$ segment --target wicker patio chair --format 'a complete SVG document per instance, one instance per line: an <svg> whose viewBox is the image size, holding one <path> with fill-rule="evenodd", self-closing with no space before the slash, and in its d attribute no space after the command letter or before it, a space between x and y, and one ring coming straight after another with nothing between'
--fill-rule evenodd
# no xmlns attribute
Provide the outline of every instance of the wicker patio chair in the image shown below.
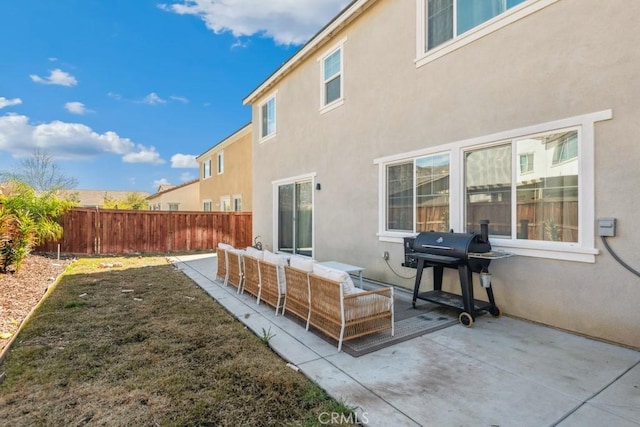
<svg viewBox="0 0 640 427"><path fill-rule="evenodd" d="M346 295L341 282L322 277L309 272L310 312L307 327L312 326L338 341L338 351L341 351L343 341L390 329L393 337L394 329L393 291L391 287L370 291L359 292L359 290Z"/></svg>
<svg viewBox="0 0 640 427"><path fill-rule="evenodd" d="M227 256L228 262L227 285L233 286L237 289L237 293L241 293L243 282L242 257L242 252L238 250L227 250Z"/></svg>
<svg viewBox="0 0 640 427"><path fill-rule="evenodd" d="M282 310L283 316L288 311L292 313L306 322L309 322L309 282L308 278L309 272L288 266L284 267L286 282L286 286L285 297Z"/></svg>
<svg viewBox="0 0 640 427"><path fill-rule="evenodd" d="M243 258L244 275L243 277L244 281L242 289L242 292L246 292L258 298L260 291L260 280L259 259L249 254L245 254L242 258Z"/></svg>
<svg viewBox="0 0 640 427"><path fill-rule="evenodd" d="M227 266L228 262L227 257L227 251L220 247L216 248L217 260L217 266L216 279L220 281L222 285L226 286L228 277L228 273Z"/></svg>
<svg viewBox="0 0 640 427"><path fill-rule="evenodd" d="M259 262L260 284L260 292L257 302L263 301L269 305L275 307L275 311L276 317L283 304L286 286L284 271L284 265L286 265L286 259L265 250L263 260Z"/></svg>

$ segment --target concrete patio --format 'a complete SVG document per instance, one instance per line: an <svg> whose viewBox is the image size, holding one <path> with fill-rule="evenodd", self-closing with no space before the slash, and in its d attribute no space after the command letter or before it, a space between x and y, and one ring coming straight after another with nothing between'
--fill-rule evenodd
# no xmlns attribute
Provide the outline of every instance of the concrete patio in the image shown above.
<svg viewBox="0 0 640 427"><path fill-rule="evenodd" d="M215 254L171 257L171 261L238 319L259 336L267 332L273 336L269 342L274 351L337 399L357 408L358 421L365 425L378 426L625 426L640 426L640 352L504 316L498 319L487 316L478 317L473 329L455 325L355 358L343 352L337 352L337 348L287 317L275 316L272 307L256 304L255 299L247 295L236 295L235 289L215 283L216 261ZM396 290L396 298L411 298L408 293Z"/></svg>

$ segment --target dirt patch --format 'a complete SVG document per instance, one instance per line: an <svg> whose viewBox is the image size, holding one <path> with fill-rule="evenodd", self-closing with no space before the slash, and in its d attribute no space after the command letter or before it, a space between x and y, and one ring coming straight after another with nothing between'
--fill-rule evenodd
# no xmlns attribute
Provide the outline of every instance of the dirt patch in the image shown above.
<svg viewBox="0 0 640 427"><path fill-rule="evenodd" d="M4 349L25 318L44 296L48 288L73 260L63 259L59 260L40 254L31 254L24 261L19 271L14 273L0 274L0 352Z"/></svg>

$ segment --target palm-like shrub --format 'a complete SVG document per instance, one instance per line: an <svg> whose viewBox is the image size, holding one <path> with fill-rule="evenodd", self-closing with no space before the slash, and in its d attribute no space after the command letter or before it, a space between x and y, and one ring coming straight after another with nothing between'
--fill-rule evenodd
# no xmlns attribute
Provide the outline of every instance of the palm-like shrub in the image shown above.
<svg viewBox="0 0 640 427"><path fill-rule="evenodd" d="M14 182L11 189L11 193L7 196L0 196L0 203L2 207L0 214L0 257L2 261L0 267L4 273L10 265L14 265L16 272L26 257L36 245L50 239L59 239L62 235L63 230L57 220L61 215L72 207L72 201L58 198L55 192L38 193L31 187L21 182Z"/></svg>

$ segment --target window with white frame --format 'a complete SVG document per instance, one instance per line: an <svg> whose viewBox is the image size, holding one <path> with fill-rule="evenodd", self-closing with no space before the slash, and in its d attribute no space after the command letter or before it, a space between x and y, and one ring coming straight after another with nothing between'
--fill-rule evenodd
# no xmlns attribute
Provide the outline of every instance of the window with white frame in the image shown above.
<svg viewBox="0 0 640 427"><path fill-rule="evenodd" d="M343 97L343 65L342 45L340 45L321 59L322 87L322 101L321 106L324 107L340 101Z"/></svg>
<svg viewBox="0 0 640 427"><path fill-rule="evenodd" d="M221 211L226 212L232 211L231 210L231 197L229 196L222 196L220 199L220 201Z"/></svg>
<svg viewBox="0 0 640 427"><path fill-rule="evenodd" d="M259 105L260 115L260 138L265 139L271 136L275 135L276 129L276 96L275 94L270 97L263 103Z"/></svg>
<svg viewBox="0 0 640 427"><path fill-rule="evenodd" d="M211 159L210 159L203 161L203 168L202 173L203 179L205 179L211 177Z"/></svg>
<svg viewBox="0 0 640 427"><path fill-rule="evenodd" d="M514 23L560 0L417 0L417 13L416 66L419 67L485 36L506 26Z"/></svg>
<svg viewBox="0 0 640 427"><path fill-rule="evenodd" d="M426 0L426 44L427 50L434 48L470 30L527 0Z"/></svg>
<svg viewBox="0 0 640 427"><path fill-rule="evenodd" d="M179 209L179 203L169 203L168 205L168 209L171 211L178 211Z"/></svg>
<svg viewBox="0 0 640 427"><path fill-rule="evenodd" d="M203 202L203 211L206 212L211 212L212 210L212 201L208 200L204 201Z"/></svg>
<svg viewBox="0 0 640 427"><path fill-rule="evenodd" d="M221 152L217 154L217 172L218 174L222 174L224 171L224 152Z"/></svg>
<svg viewBox="0 0 640 427"><path fill-rule="evenodd" d="M595 207L594 198L594 127L596 122L611 119L612 110L598 112L452 143L403 155L396 155L374 161L380 166L380 240L401 243L403 238L420 231L453 229L458 232L479 232L479 220L488 219L493 246L522 255L587 262L594 262L597 252L594 240Z"/></svg>

